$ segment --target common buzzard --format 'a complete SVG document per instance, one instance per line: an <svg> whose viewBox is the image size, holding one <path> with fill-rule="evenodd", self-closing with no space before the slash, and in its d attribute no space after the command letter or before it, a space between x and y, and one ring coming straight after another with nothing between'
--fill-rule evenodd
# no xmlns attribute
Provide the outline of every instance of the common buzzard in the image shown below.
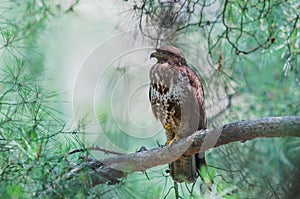
<svg viewBox="0 0 300 199"><path fill-rule="evenodd" d="M150 57L154 57L157 59L157 63L150 69L150 84L149 97L154 115L162 124L166 132L167 142L168 145L172 144L173 142L190 135L195 131L206 128L206 123L204 97L204 93L201 81L197 73L188 66L182 52L177 48L173 46L165 46L157 49ZM186 182L190 183L195 182L199 174L199 169L201 165L206 165L205 160L204 153L190 156L182 156L178 159L170 164L170 174L175 182Z"/></svg>

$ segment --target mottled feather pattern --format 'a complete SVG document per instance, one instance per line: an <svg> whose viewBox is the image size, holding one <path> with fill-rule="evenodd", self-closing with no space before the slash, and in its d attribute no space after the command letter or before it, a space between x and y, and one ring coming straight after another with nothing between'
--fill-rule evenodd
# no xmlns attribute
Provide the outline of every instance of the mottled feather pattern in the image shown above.
<svg viewBox="0 0 300 199"><path fill-rule="evenodd" d="M172 46L159 48L153 55L159 60L150 70L150 83L149 98L154 116L161 122L166 131L166 135L168 143L171 143L175 138L178 139L186 137L190 135L197 130L205 128L206 124L204 102L204 93L200 79L192 69L188 67L184 58L180 50ZM205 163L204 157L200 160L197 153L196 155L185 157L184 156L175 161L170 164L170 173L173 179L178 182L194 182L198 176L197 171L201 163Z"/></svg>

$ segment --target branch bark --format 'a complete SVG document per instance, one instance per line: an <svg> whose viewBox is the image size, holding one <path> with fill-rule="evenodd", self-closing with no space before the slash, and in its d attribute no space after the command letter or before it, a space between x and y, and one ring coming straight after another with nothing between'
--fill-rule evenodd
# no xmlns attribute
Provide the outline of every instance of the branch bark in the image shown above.
<svg viewBox="0 0 300 199"><path fill-rule="evenodd" d="M145 151L111 157L101 160L95 160L88 163L89 167L93 168L93 172L90 172L91 182L91 186L95 186L95 185L109 182L114 184L119 182L118 178L127 173L140 171L144 171L155 166L167 164L177 159L182 155L189 155L205 151L212 148L238 141L244 141L256 138L267 137L267 138L278 137L287 137L289 136L300 137L300 116L288 116L284 117L272 117L253 120L244 120L228 124L218 128L197 131L190 136L179 141L169 146L153 149Z"/></svg>

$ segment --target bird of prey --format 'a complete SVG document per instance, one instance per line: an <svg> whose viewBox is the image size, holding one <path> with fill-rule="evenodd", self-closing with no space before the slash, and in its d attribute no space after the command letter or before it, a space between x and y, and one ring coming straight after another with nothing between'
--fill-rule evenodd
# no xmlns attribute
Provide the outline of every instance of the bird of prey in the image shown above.
<svg viewBox="0 0 300 199"><path fill-rule="evenodd" d="M154 116L161 122L165 130L167 139L167 144L169 145L181 139L190 135L195 131L206 128L206 122L204 98L204 93L202 84L200 79L196 72L188 66L182 52L177 48L173 46L165 46L157 49L149 56L157 58L157 62L150 70L150 81L149 98ZM179 183L183 182L194 183L199 175L199 169L201 165L206 165L204 153L198 154L190 156L182 156L178 159L169 165L171 175L174 181Z"/></svg>

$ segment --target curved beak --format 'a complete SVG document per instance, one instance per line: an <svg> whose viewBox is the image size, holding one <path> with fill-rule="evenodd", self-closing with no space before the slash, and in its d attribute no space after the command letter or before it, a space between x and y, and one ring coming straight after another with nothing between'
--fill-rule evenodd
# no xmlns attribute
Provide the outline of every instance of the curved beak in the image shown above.
<svg viewBox="0 0 300 199"><path fill-rule="evenodd" d="M157 51L153 52L150 56L150 59L154 57L154 58L158 58L159 57L159 53L158 55Z"/></svg>

